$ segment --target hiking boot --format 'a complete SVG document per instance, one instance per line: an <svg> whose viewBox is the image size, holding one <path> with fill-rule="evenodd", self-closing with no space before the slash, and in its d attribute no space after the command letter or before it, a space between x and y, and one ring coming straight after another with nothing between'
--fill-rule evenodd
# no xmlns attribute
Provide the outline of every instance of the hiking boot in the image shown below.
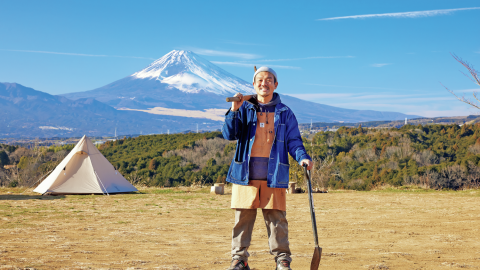
<svg viewBox="0 0 480 270"><path fill-rule="evenodd" d="M233 260L230 266L227 270L250 270L250 267L248 266L248 262L246 262L239 260Z"/></svg>
<svg viewBox="0 0 480 270"><path fill-rule="evenodd" d="M277 261L277 263L276 270L293 270L290 267L290 261L286 260L281 260Z"/></svg>

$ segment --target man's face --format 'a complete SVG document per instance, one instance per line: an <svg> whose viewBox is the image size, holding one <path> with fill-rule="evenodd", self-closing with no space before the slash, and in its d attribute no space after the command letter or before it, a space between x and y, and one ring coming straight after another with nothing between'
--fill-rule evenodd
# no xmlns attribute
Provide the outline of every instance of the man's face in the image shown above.
<svg viewBox="0 0 480 270"><path fill-rule="evenodd" d="M253 84L254 87L258 96L265 97L273 96L273 91L277 88L278 84L278 82L274 82L274 75L266 71L262 72L258 73L255 78L255 82Z"/></svg>

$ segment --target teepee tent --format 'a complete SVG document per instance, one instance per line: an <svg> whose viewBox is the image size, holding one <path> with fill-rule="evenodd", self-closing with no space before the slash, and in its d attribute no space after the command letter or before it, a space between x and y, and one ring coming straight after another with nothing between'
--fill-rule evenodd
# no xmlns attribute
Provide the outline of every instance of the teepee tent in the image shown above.
<svg viewBox="0 0 480 270"><path fill-rule="evenodd" d="M54 170L34 191L42 194L46 193L57 194L83 194L102 193L104 194L130 192L138 190L126 180L101 153L87 136L83 136L73 149L68 155Z"/></svg>

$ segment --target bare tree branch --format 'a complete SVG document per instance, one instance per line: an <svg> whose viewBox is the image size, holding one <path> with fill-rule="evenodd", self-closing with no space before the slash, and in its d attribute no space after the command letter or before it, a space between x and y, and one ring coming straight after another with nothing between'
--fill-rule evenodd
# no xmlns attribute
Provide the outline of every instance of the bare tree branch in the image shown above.
<svg viewBox="0 0 480 270"><path fill-rule="evenodd" d="M470 73L471 77L465 73L461 72L463 74L471 80L476 84L480 86L480 83L479 72L475 70L473 66L456 55L451 53L452 57L458 62L464 66L468 71ZM442 84L440 83L445 89L453 95L460 101L465 103L475 108L480 109L480 104L476 101L480 102L480 100L477 96L478 92L474 91L473 94L474 100L469 99L465 97L465 93L462 97L457 96L454 92Z"/></svg>
<svg viewBox="0 0 480 270"><path fill-rule="evenodd" d="M451 54L453 58L465 67L468 71L472 77L471 79L469 76L462 72L462 73L475 83L480 86L480 83L479 72L474 69L473 65L470 64L454 54Z"/></svg>

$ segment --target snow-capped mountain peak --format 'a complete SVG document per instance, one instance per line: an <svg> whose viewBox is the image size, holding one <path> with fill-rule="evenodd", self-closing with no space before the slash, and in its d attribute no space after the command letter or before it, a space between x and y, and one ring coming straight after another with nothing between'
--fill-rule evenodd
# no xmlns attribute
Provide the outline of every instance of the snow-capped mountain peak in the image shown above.
<svg viewBox="0 0 480 270"><path fill-rule="evenodd" d="M233 94L238 92L247 93L253 93L255 92L251 84L239 78L216 66L190 51L180 51L174 50L155 61L144 69L131 75L134 79L140 79L157 80L164 84L168 84L170 88L175 88L184 92L191 93L197 93L203 91L214 93L220 95Z"/></svg>

